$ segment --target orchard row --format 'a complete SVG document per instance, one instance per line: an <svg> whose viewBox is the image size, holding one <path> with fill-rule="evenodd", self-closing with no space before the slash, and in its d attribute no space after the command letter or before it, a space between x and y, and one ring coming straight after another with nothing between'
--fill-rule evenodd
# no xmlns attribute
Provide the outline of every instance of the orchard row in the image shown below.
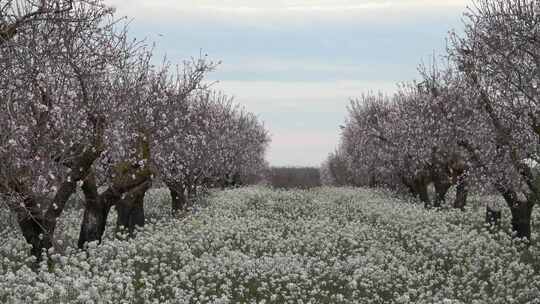
<svg viewBox="0 0 540 304"><path fill-rule="evenodd" d="M434 59L432 64L420 66L421 80L402 83L394 95L366 94L351 103L347 120L343 127L340 146L327 160L323 167L323 175L327 184L381 186L407 190L425 203L426 207L439 207L445 200L447 192L453 186L457 187L453 207L464 209L470 189L498 192L504 199L512 215L512 226L517 237L531 237L531 212L540 199L540 73L540 2L532 0L476 0L464 16L464 29L462 33L451 32L448 39L449 45L442 61ZM431 198L428 192L430 183L435 187L435 197Z"/></svg>
<svg viewBox="0 0 540 304"><path fill-rule="evenodd" d="M84 195L84 213L81 223L79 247L88 242L101 240L109 211L114 206L118 212L118 225L127 227L131 233L136 226L144 224L143 198L154 180L164 183L172 195L172 209L176 212L186 211L200 188L228 185L256 175L265 165L264 156L269 140L268 133L257 117L241 108L224 94L213 91L205 76L219 65L203 55L175 65L165 61L157 66L151 50L144 42L129 38L126 20L116 16L113 9L105 6L101 0L63 0L41 1L20 0L8 2L0 7L0 140L0 207L9 209L17 220L26 241L32 245L32 253L39 258L43 249L52 247L55 241L53 237L57 223L71 195L80 188Z"/></svg>

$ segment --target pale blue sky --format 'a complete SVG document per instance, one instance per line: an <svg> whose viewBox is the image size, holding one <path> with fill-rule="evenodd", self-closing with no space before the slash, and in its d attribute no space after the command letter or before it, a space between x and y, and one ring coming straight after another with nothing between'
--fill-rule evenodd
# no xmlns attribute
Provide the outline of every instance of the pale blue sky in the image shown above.
<svg viewBox="0 0 540 304"><path fill-rule="evenodd" d="M271 133L272 141L267 158L272 165L318 166L337 145L339 136L339 126L344 120L349 99L370 90L392 92L397 82L411 80L417 77L416 67L421 60L427 60L435 53L443 51L448 30L460 27L461 15L469 2L465 0L440 1L436 0L295 0L289 1L233 0L105 0L117 8L117 13L134 19L131 26L132 35L155 41L157 53L177 62L198 54L201 49L213 59L224 62L209 79L220 80L216 87L233 96L250 111L259 115Z"/></svg>

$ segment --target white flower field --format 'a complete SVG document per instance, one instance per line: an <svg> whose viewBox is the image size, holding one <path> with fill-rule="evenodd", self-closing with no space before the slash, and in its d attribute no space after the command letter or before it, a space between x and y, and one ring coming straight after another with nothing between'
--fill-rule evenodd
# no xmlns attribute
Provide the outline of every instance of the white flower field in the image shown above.
<svg viewBox="0 0 540 304"><path fill-rule="evenodd" d="M279 191L255 187L213 193L205 200L200 202L197 211L180 218L171 218L169 191L151 190L145 200L147 223L133 240L114 234L114 215L110 220L102 244L91 243L86 251L76 250L82 209L68 208L60 219L52 260L41 262L37 276L32 267L34 258L28 254L30 247L12 224L8 211L1 213L0 274L0 303L505 303L537 303L540 296L540 244L537 233L533 233L530 245L516 244L509 235L510 223L503 221L500 228L493 232L483 226L483 200L472 200L465 212L454 210L427 210L421 205L403 201L390 193L374 190L325 188L308 191ZM539 224L539 215L534 211L533 225ZM503 220L510 216L503 213Z"/></svg>

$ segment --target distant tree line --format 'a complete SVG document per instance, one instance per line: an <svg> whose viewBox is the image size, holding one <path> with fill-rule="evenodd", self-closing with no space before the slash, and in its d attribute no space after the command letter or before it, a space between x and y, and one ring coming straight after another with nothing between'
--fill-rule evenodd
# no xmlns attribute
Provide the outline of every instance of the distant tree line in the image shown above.
<svg viewBox="0 0 540 304"><path fill-rule="evenodd" d="M438 207L445 202L448 189L456 187L456 196L451 206L464 209L471 186L499 193L504 199L511 214L511 223L516 236L530 238L532 209L540 201L540 72L540 3L532 0L477 0L464 15L464 29L462 33L450 32L447 54L440 60L434 59L431 64L419 66L420 80L399 84L396 94L368 93L350 102L348 117L342 129L340 146L328 158L322 167L322 179L326 184L378 187L382 186L405 190L424 202L426 208ZM431 184L436 191L431 197L428 189Z"/></svg>
<svg viewBox="0 0 540 304"><path fill-rule="evenodd" d="M316 187L321 186L321 181L320 177L319 168L311 167L271 167L268 173L268 180L270 185L275 188L288 189L307 189Z"/></svg>

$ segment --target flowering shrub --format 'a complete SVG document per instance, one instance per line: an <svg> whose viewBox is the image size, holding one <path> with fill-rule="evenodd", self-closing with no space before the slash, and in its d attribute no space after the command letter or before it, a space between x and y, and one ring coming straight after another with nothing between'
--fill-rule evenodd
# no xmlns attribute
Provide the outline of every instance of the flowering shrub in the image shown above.
<svg viewBox="0 0 540 304"><path fill-rule="evenodd" d="M509 235L510 222L502 222L499 230L491 231L482 226L482 208L443 212L425 209L421 206L402 201L383 191L327 188L305 191L274 191L263 188L246 188L212 193L204 203L205 207L184 217L173 218L168 215L170 201L165 190L151 190L145 201L149 221L134 239L127 240L122 234L114 235L114 219L109 219L109 226L102 244L90 243L86 251L75 250L81 209L69 208L60 220L57 241L49 263L43 261L35 273L31 270L33 257L28 257L29 246L15 229L3 223L0 227L0 303L348 303L532 303L540 296L539 254L538 235L533 232L531 246L515 243ZM533 221L538 224L539 215L534 212Z"/></svg>

